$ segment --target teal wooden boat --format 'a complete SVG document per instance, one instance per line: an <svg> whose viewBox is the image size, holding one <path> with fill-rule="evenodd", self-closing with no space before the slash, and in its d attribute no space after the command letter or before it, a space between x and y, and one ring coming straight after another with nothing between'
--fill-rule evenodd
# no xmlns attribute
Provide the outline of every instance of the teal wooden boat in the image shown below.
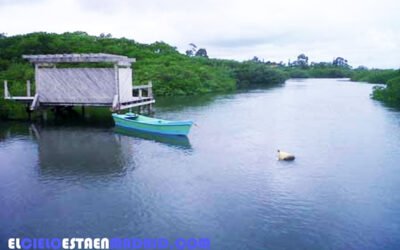
<svg viewBox="0 0 400 250"><path fill-rule="evenodd" d="M122 127L127 129L131 129L140 131L168 135L181 135L185 136L188 134L193 123L192 121L171 121L153 118L145 116L132 113L118 114L114 113L112 116L116 125L117 126Z"/></svg>

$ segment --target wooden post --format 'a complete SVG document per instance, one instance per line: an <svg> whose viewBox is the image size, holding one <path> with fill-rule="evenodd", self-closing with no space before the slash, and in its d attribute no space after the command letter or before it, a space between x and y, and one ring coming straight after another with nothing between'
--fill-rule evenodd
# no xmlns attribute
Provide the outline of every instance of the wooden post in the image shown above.
<svg viewBox="0 0 400 250"><path fill-rule="evenodd" d="M31 84L30 80L27 80L27 96L30 97L31 95Z"/></svg>
<svg viewBox="0 0 400 250"><path fill-rule="evenodd" d="M46 122L47 120L47 110L43 109L41 112L42 116L42 120Z"/></svg>
<svg viewBox="0 0 400 250"><path fill-rule="evenodd" d="M139 96L140 100L142 97L142 90L140 87L138 91Z"/></svg>
<svg viewBox="0 0 400 250"><path fill-rule="evenodd" d="M148 97L153 97L152 86L152 81L149 81L148 86Z"/></svg>
<svg viewBox="0 0 400 250"><path fill-rule="evenodd" d="M153 104L150 104L149 106L150 112L151 114L155 112L154 111Z"/></svg>
<svg viewBox="0 0 400 250"><path fill-rule="evenodd" d="M36 109L39 103L39 95L40 94L36 93L33 100L30 108L32 111Z"/></svg>
<svg viewBox="0 0 400 250"><path fill-rule="evenodd" d="M148 104L147 107L147 113L150 114L151 114L151 104Z"/></svg>
<svg viewBox="0 0 400 250"><path fill-rule="evenodd" d="M115 90L116 91L115 94L117 95L118 101L117 103L119 104L120 102L120 97L119 80L119 68L117 63L115 63L114 66L114 74Z"/></svg>
<svg viewBox="0 0 400 250"><path fill-rule="evenodd" d="M117 94L115 95L114 96L112 106L112 110L114 111L119 110L119 106L118 99L119 99Z"/></svg>
<svg viewBox="0 0 400 250"><path fill-rule="evenodd" d="M6 79L4 82L4 98L7 99L9 95L8 90L8 83Z"/></svg>
<svg viewBox="0 0 400 250"><path fill-rule="evenodd" d="M30 106L28 103L26 106L26 111L28 115L28 119L31 120L31 116L32 110L31 112Z"/></svg>
<svg viewBox="0 0 400 250"><path fill-rule="evenodd" d="M39 75L40 70L39 69L39 64L36 63L35 66L35 94L40 93L39 89L40 91Z"/></svg>

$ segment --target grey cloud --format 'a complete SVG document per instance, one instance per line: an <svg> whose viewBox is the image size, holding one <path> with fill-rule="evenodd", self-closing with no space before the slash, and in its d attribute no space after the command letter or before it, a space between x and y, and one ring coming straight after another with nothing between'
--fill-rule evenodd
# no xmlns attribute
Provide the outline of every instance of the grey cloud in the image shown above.
<svg viewBox="0 0 400 250"><path fill-rule="evenodd" d="M340 0L323 2L315 0L296 1L286 0L277 1L253 0L246 1L232 0L228 3L223 1L207 0L197 3L185 0L143 0L137 1L121 0L0 0L0 23L6 23L13 19L2 31L10 35L31 32L40 30L60 33L68 31L82 30L94 35L106 31L116 36L123 36L147 43L162 39L184 51L190 42L206 48L211 55L234 59L249 58L256 55L262 58L271 58L275 60L286 60L304 52L315 60L330 60L331 56L341 55L355 63L398 67L400 48L399 16L396 11L400 8L399 0L388 0L381 2L356 0L352 1Z"/></svg>
<svg viewBox="0 0 400 250"><path fill-rule="evenodd" d="M219 47L236 48L254 46L260 45L268 43L275 42L277 39L277 37L255 37L237 36L239 37L229 38L218 38L214 40L211 40L205 43L209 45Z"/></svg>
<svg viewBox="0 0 400 250"><path fill-rule="evenodd" d="M276 44L277 45L284 46L294 44L304 43L309 44L318 42L319 40L323 40L328 39L328 37L322 36L318 36L314 34L306 33L298 33L287 31L276 34L255 36L251 36L247 35L232 37L226 37L218 38L210 40L203 42L209 45L217 47L237 48L246 47L254 47L268 44L272 45ZM329 38L331 40L333 39L330 36Z"/></svg>

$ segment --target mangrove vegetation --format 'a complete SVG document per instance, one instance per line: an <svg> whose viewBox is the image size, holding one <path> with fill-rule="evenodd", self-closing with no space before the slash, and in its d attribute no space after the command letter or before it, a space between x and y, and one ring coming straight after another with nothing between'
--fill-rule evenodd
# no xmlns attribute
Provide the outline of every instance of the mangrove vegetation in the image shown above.
<svg viewBox="0 0 400 250"><path fill-rule="evenodd" d="M352 75L352 80L372 83L376 83L383 84L375 86L372 95L374 99L382 101L386 104L390 106L396 107L400 107L400 70L367 70L363 69L361 70L355 70Z"/></svg>
<svg viewBox="0 0 400 250"><path fill-rule="evenodd" d="M230 60L214 59L209 57L206 48L198 48L193 42L185 53L180 53L177 48L162 42L155 42L151 44L143 44L127 38L114 38L109 34L91 35L80 31L60 34L40 32L22 35L10 36L0 33L0 81L8 80L11 93L15 95L24 95L25 81L30 80L34 83L34 71L32 65L21 57L25 54L53 54L76 53L106 53L124 55L136 59L134 66L134 84L143 84L151 80L153 84L154 94L158 96L179 96L231 91L236 89L253 85L267 85L283 83L289 78L338 78L347 77L353 80L387 84L387 87L376 87L373 95L374 98L395 104L400 104L400 94L399 89L400 75L398 70L369 70L363 67L353 69L343 57L337 57L331 62L309 62L309 58L305 54L301 54L293 61L289 63L265 61L255 57L249 60L241 62ZM4 118L16 111L25 109L13 103L6 102L0 97L0 117ZM3 97L3 88L0 88L0 93Z"/></svg>

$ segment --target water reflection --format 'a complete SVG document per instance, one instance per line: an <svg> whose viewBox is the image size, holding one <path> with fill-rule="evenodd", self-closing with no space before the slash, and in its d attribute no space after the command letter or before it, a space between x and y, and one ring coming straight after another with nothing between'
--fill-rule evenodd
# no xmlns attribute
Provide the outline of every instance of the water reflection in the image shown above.
<svg viewBox="0 0 400 250"><path fill-rule="evenodd" d="M191 150L192 147L187 136L180 136L160 135L118 128L95 127L78 125L74 126L70 124L66 126L23 123L2 123L0 126L0 141L11 141L17 138L34 142L37 146L37 150L38 174L43 177L92 176L113 175L117 176L124 175L128 165L130 170L135 169L137 156L136 153L142 144L142 140L150 141L171 147L175 149Z"/></svg>
<svg viewBox="0 0 400 250"><path fill-rule="evenodd" d="M197 107L203 107L210 104L223 95L219 94L205 94L207 95L193 96L187 96L167 97L163 97L157 98L156 106L157 110L165 112L170 111L180 111L188 108L189 106L190 108Z"/></svg>
<svg viewBox="0 0 400 250"><path fill-rule="evenodd" d="M134 130L130 130L119 127L115 127L113 131L119 134L134 137L157 142L178 148L186 149L190 149L192 148L189 140L188 137L184 136L165 135L161 135L152 133L148 133Z"/></svg>
<svg viewBox="0 0 400 250"><path fill-rule="evenodd" d="M105 128L100 128L76 126L45 126L36 124L20 123L8 123L2 124L0 138L6 140L14 138L26 138L33 139L37 144L38 154L38 171L40 176L86 176L109 175L123 175L125 171L125 167L129 165L131 169L135 167L134 157L135 151L134 145L129 140L117 138L111 129Z"/></svg>
<svg viewBox="0 0 400 250"><path fill-rule="evenodd" d="M0 122L0 141L15 137L16 136L29 136L32 132L29 128L30 123L16 122Z"/></svg>
<svg viewBox="0 0 400 250"><path fill-rule="evenodd" d="M0 242L5 242L10 237L135 237L139 238L164 237L168 239L205 237L211 240L214 249L400 249L399 231L400 225L400 176L398 172L400 145L400 114L384 107L368 98L373 86L357 83L310 79L301 81L289 81L281 88L251 91L217 97L211 103L194 107L185 101L181 111L172 107L180 107L179 101L165 108L157 109L156 117L193 120L200 126L192 130L189 138L197 150L184 150L173 144L160 142L153 138L149 139L115 133L111 126L83 125L70 125L60 121L58 126L45 126L29 129L29 124L7 128L0 125L0 163ZM276 160L276 148L285 149L296 154L296 161L288 164Z"/></svg>
<svg viewBox="0 0 400 250"><path fill-rule="evenodd" d="M114 135L107 130L88 128L73 128L48 127L37 129L38 133L39 156L41 175L57 175L80 174L100 175L119 174L124 172L124 167L129 157L124 152L134 152L132 145L123 140L118 142Z"/></svg>

